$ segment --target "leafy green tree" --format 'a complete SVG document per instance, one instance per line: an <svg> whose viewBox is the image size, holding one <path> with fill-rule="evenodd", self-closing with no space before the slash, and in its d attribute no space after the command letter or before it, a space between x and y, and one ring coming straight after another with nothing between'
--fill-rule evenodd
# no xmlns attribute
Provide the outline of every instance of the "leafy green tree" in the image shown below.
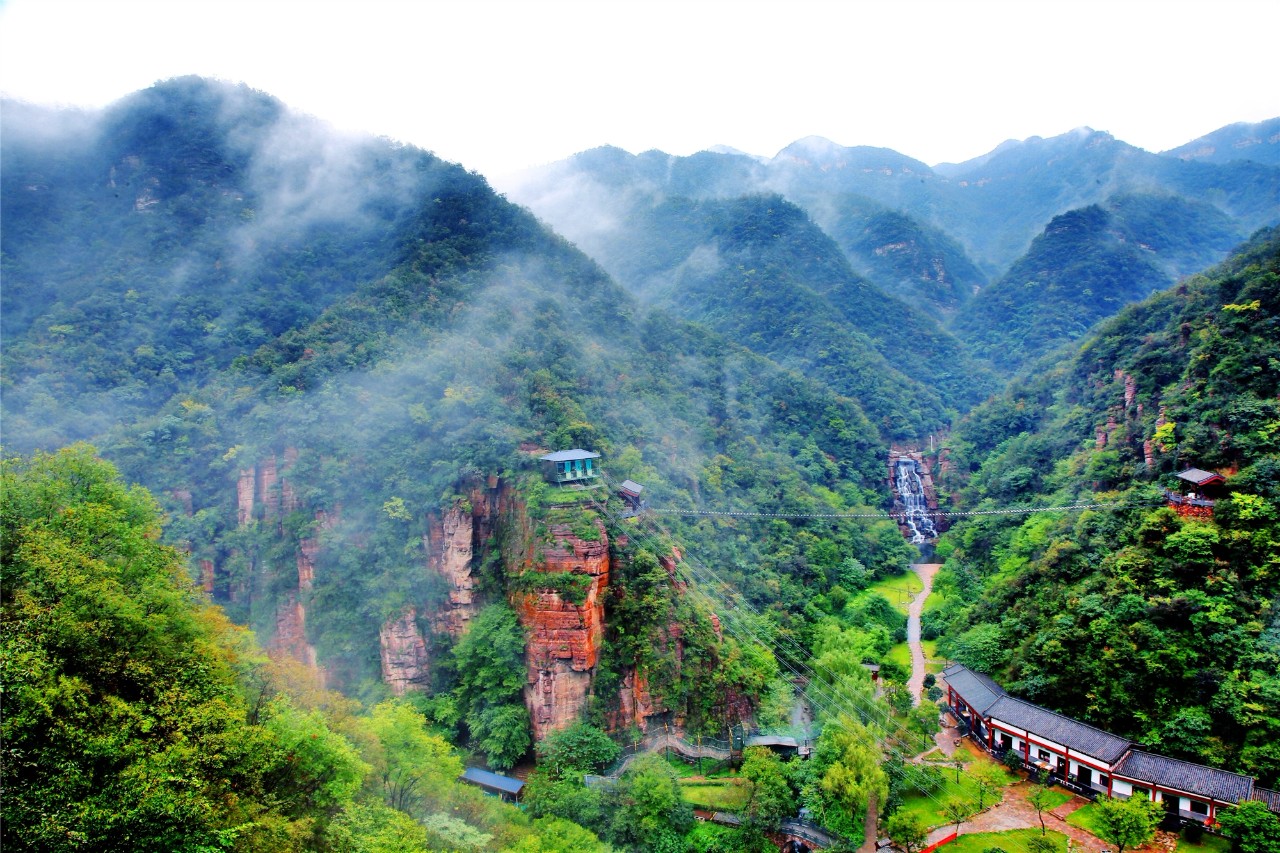
<svg viewBox="0 0 1280 853"><path fill-rule="evenodd" d="M1035 810L1042 829L1042 836L1048 834L1043 815L1052 805L1054 800L1052 789L1044 785L1037 785L1026 798L1026 802Z"/></svg>
<svg viewBox="0 0 1280 853"><path fill-rule="evenodd" d="M1124 853L1125 849L1139 846L1151 840L1163 813L1162 805L1142 797L1132 797L1125 799L1107 797L1098 800L1096 806L1095 823L1099 837L1116 847L1117 853Z"/></svg>
<svg viewBox="0 0 1280 853"><path fill-rule="evenodd" d="M373 708L365 725L377 738L377 750L369 750L373 771L369 777L379 783L381 796L389 807L420 816L423 798L439 800L463 770L462 763L448 743L425 729L425 719L408 705L400 701L388 701Z"/></svg>
<svg viewBox="0 0 1280 853"><path fill-rule="evenodd" d="M273 706L266 721L266 728L275 734L284 757L286 774L280 786L280 791L293 814L301 816L318 812L322 813L335 812L352 799L370 769L350 742L332 729L321 712L298 710L286 699L279 699Z"/></svg>
<svg viewBox="0 0 1280 853"><path fill-rule="evenodd" d="M904 853L918 853L925 845L928 834L928 828L916 813L903 810L899 810L885 822L885 831L896 847Z"/></svg>
<svg viewBox="0 0 1280 853"><path fill-rule="evenodd" d="M842 828L851 831L862 823L863 813L870 797L875 796L878 802L886 802L888 798L888 779L883 769L880 749L872 730L851 717L842 716L824 726L815 748L813 771L817 776L824 812Z"/></svg>
<svg viewBox="0 0 1280 853"><path fill-rule="evenodd" d="M581 774L598 772L617 758L621 748L605 732L583 721L577 721L566 728L551 733L537 745L538 764L555 780Z"/></svg>
<svg viewBox="0 0 1280 853"><path fill-rule="evenodd" d="M673 770L660 754L650 753L634 760L620 778L617 785L612 826L612 839L635 850L654 850L663 845L676 844L678 839L687 829L692 820L692 813L681 797L679 782Z"/></svg>
<svg viewBox="0 0 1280 853"><path fill-rule="evenodd" d="M524 655L525 637L515 612L504 601L488 606L477 615L454 649L453 660L459 681L455 692L460 706L465 709L464 719L472 738L487 754L492 765L500 769L512 766L528 751L531 741L527 711L523 703L522 692L526 677Z"/></svg>
<svg viewBox="0 0 1280 853"><path fill-rule="evenodd" d="M143 490L122 485L114 468L96 457L91 447L78 445L56 453L5 459L0 465L0 606L0 671L5 707L0 731L5 747L6 790L2 805L5 835L38 849L66 849L68 844L99 850L224 848L237 834L245 845L286 827L311 804L329 808L359 780L358 761L342 749L342 760L315 767L315 797L294 798L281 731L251 726L236 680L231 649L251 644L216 611L201 602L186 577L177 552L158 543L160 510Z"/></svg>
<svg viewBox="0 0 1280 853"><path fill-rule="evenodd" d="M745 751L741 774L749 783L751 793L745 810L749 819L763 826L774 827L783 819L795 813L795 797L789 783L786 767L773 751L762 747L750 747Z"/></svg>
<svg viewBox="0 0 1280 853"><path fill-rule="evenodd" d="M961 825L968 817L970 813L968 805L961 800L955 799L950 799L944 804L943 815L949 822L955 824L957 834L959 833Z"/></svg>
<svg viewBox="0 0 1280 853"><path fill-rule="evenodd" d="M324 833L324 841L329 849L348 851L352 853L418 853L429 846L428 829L403 812L385 805L350 802L327 826Z"/></svg>
<svg viewBox="0 0 1280 853"><path fill-rule="evenodd" d="M974 781L978 795L978 810L982 811L988 803L997 802L1000 791L1004 784L1004 778L1001 771L994 765L984 760L976 762L971 768L969 772Z"/></svg>
<svg viewBox="0 0 1280 853"><path fill-rule="evenodd" d="M1243 853L1270 853L1276 849L1277 840L1280 839L1280 817L1268 809L1265 803L1257 801L1242 802L1235 808L1222 808L1217 814L1217 819L1224 834L1233 841L1233 850Z"/></svg>
<svg viewBox="0 0 1280 853"><path fill-rule="evenodd" d="M530 774L522 791L522 804L533 817L557 817L573 821L600 834L608 829L609 805L601 791L595 788L585 786L580 778L554 779L540 767Z"/></svg>

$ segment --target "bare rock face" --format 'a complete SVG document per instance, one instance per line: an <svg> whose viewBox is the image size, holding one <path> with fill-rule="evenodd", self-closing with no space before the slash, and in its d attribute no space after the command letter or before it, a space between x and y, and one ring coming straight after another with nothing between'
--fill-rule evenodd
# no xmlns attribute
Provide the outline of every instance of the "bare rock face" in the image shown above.
<svg viewBox="0 0 1280 853"><path fill-rule="evenodd" d="M280 514L281 499L278 485L280 480L275 455L269 455L257 465L257 499L263 508L263 517L269 520L278 518Z"/></svg>
<svg viewBox="0 0 1280 853"><path fill-rule="evenodd" d="M238 525L245 528L253 519L256 479L256 471L253 467L240 470L237 485L237 511Z"/></svg>
<svg viewBox="0 0 1280 853"><path fill-rule="evenodd" d="M429 659L425 640L418 628L416 610L410 606L397 618L386 622L379 631L382 679L390 688L394 695L401 696L410 690L422 689L429 681Z"/></svg>
<svg viewBox="0 0 1280 853"><path fill-rule="evenodd" d="M565 525L554 525L550 532L554 545L544 548L531 570L538 572L587 575L590 580L583 602L579 605L548 589L516 596L514 603L528 637L526 652L528 678L524 693L529 710L535 739L540 740L553 731L565 728L580 716L586 706L604 635L604 599L610 567L607 535L602 524L597 520L599 539L592 541L580 539Z"/></svg>
<svg viewBox="0 0 1280 853"><path fill-rule="evenodd" d="M284 597L276 611L276 621L274 637L270 647L273 652L286 654L304 663L314 670L318 670L316 651L307 641L305 633L306 614L303 606L296 594L290 593Z"/></svg>
<svg viewBox="0 0 1280 853"><path fill-rule="evenodd" d="M437 523L431 523L425 543L430 568L449 583L448 606L432 616L432 630L457 638L463 633L467 624L475 615L478 609L474 596L473 561L475 545L475 520L472 508L459 504L448 509Z"/></svg>
<svg viewBox="0 0 1280 853"><path fill-rule="evenodd" d="M298 459L298 451L296 447L286 447L284 451L284 464L281 474L280 492L281 506L283 513L288 514L297 510L300 504L295 491L288 475L291 469Z"/></svg>
<svg viewBox="0 0 1280 853"><path fill-rule="evenodd" d="M633 667L629 667L624 671L619 691L617 709L610 717L609 722L610 728L614 731L633 727L644 729L648 719L656 714L664 712L665 708L656 704L650 692L647 679Z"/></svg>

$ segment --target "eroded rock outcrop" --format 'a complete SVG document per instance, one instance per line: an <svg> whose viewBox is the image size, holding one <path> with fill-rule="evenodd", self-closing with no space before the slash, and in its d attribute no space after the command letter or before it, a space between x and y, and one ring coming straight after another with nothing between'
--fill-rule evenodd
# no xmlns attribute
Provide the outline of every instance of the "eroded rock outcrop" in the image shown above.
<svg viewBox="0 0 1280 853"><path fill-rule="evenodd" d="M446 511L438 520L431 519L424 545L427 551L429 568L444 578L448 585L448 604L432 616L432 630L456 638L463 633L467 624L479 610L475 598L474 560L476 540L474 505L457 504Z"/></svg>
<svg viewBox="0 0 1280 853"><path fill-rule="evenodd" d="M411 689L423 689L429 681L429 658L425 639L418 627L416 610L410 606L398 618L386 621L379 632L382 673L383 680L390 688L394 695L401 696Z"/></svg>
<svg viewBox="0 0 1280 853"><path fill-rule="evenodd" d="M514 604L528 635L526 654L528 673L525 695L535 738L540 740L553 731L566 727L580 716L586 705L604 636L604 594L607 588L610 568L608 538L602 523L595 520L598 539L584 539L573 533L567 525L553 525L550 529L551 544L542 548L540 554L528 571L547 574L549 585L573 574L587 579L580 604L549 587L514 596Z"/></svg>
<svg viewBox="0 0 1280 853"><path fill-rule="evenodd" d="M306 613L297 593L288 593L282 599L276 610L275 631L270 647L272 651L288 655L304 663L314 670L319 670L315 648L308 643L306 636Z"/></svg>

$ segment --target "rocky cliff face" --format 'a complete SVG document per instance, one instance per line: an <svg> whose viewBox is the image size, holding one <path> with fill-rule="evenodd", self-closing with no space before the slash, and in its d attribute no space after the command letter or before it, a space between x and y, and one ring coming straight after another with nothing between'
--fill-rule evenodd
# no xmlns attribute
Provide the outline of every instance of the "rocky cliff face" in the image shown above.
<svg viewBox="0 0 1280 853"><path fill-rule="evenodd" d="M395 696L403 696L408 690L422 689L426 686L429 676L429 658L425 640L417 625L417 611L410 606L396 619L390 620L381 627L379 635L383 679Z"/></svg>
<svg viewBox="0 0 1280 853"><path fill-rule="evenodd" d="M596 520L598 540L585 540L576 535L565 525L553 525L548 532L553 543L542 548L529 570L549 574L574 574L590 578L582 603L578 604L549 589L516 595L514 603L528 635L526 655L528 678L524 694L536 740L540 740L552 731L564 728L578 718L586 706L604 635L604 594L607 589L610 565L608 539L602 523Z"/></svg>
<svg viewBox="0 0 1280 853"><path fill-rule="evenodd" d="M485 482L472 484L465 501L460 501L442 513L429 515L423 543L427 558L425 570L439 575L446 583L446 602L427 617L428 632L458 639L479 609L476 572L499 522L499 515L507 505L506 491L494 476ZM426 638L415 608L408 608L398 616L389 620L380 628L379 637L383 679L397 696L409 690L424 689L430 679L430 656Z"/></svg>

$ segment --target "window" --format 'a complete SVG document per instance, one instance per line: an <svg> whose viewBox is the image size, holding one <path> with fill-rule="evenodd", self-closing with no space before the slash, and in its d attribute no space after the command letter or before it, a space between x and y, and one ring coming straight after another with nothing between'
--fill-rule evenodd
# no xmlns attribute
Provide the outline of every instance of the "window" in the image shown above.
<svg viewBox="0 0 1280 853"><path fill-rule="evenodd" d="M1048 750L1042 749L1038 749L1038 758L1045 761L1051 761L1051 755Z"/></svg>
<svg viewBox="0 0 1280 853"><path fill-rule="evenodd" d="M1207 816L1208 812L1208 804L1199 801L1189 800L1190 810L1193 813Z"/></svg>
<svg viewBox="0 0 1280 853"><path fill-rule="evenodd" d="M1099 773L1098 778L1098 784L1103 787L1108 786L1109 782L1108 776L1105 774Z"/></svg>

